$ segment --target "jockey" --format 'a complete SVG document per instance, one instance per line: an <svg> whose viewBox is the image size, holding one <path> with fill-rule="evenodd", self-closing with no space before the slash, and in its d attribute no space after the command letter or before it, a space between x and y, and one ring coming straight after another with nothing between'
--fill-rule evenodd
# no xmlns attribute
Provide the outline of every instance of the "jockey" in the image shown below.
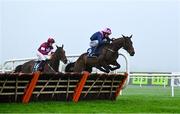
<svg viewBox="0 0 180 114"><path fill-rule="evenodd" d="M111 35L111 29L109 28L105 28L101 31L99 31L93 34L90 38L91 42L90 40L90 45L91 49L89 50L88 48L88 56L93 56L97 53L95 53L97 49L97 48L106 43L110 43L111 39L110 40L109 35Z"/></svg>
<svg viewBox="0 0 180 114"><path fill-rule="evenodd" d="M51 55L51 54L55 53L53 51L54 47L53 49L53 43L55 43L55 40L54 39L50 37L51 38L48 38L47 42L42 43L38 49L37 53L38 59L38 60L42 62L39 63L39 70L42 71L43 71L43 70L45 63L46 60L50 59Z"/></svg>

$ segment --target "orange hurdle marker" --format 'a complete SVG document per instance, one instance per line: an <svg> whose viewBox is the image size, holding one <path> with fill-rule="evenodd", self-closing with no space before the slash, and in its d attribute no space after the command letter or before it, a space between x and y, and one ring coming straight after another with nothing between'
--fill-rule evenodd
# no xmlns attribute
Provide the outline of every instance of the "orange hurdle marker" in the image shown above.
<svg viewBox="0 0 180 114"><path fill-rule="evenodd" d="M30 84L29 82L29 86L27 86L26 91L24 93L23 97L23 101L21 102L26 103L28 103L32 95L34 89L38 80L39 76L41 72L39 71L35 72L33 75L33 79L32 77Z"/></svg>
<svg viewBox="0 0 180 114"><path fill-rule="evenodd" d="M73 96L73 100L74 102L78 102L79 99L84 86L89 75L89 72L84 71L83 74L82 78L81 79L77 85L76 86Z"/></svg>

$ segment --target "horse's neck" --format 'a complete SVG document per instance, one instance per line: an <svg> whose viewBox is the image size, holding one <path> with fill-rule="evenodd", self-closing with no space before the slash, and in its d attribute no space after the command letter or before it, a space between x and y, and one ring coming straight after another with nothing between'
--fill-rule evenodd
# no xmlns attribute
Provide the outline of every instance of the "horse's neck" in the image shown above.
<svg viewBox="0 0 180 114"><path fill-rule="evenodd" d="M123 47L124 39L122 38L120 38L110 44L112 48L114 51L118 51L119 49Z"/></svg>
<svg viewBox="0 0 180 114"><path fill-rule="evenodd" d="M55 55L51 57L53 58L50 59L50 66L57 72L59 69L59 65L60 59L57 58L59 57L56 57Z"/></svg>

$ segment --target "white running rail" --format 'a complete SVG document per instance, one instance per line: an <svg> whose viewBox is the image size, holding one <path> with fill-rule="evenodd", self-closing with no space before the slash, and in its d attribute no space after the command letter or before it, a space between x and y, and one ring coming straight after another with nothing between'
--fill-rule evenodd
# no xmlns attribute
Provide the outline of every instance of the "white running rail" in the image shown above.
<svg viewBox="0 0 180 114"><path fill-rule="evenodd" d="M34 60L37 58L33 57L35 58L26 58L18 59L14 59L8 60L3 63L2 69L2 73L4 73L8 71L11 71L15 69L15 64L19 62L25 62L30 60ZM6 70L6 65L8 64L11 63L12 65L11 69L10 70Z"/></svg>
<svg viewBox="0 0 180 114"><path fill-rule="evenodd" d="M179 77L180 79L180 72L175 72L177 73L173 72L175 73L172 72L171 74L156 74L152 73L154 74L140 73L136 73L130 74L130 78L132 78L136 76L141 76L141 81L143 77L151 78L157 76L155 77L161 76L166 77L171 80L171 95L173 98L175 94L174 89L175 86L177 86L173 83L175 82L175 78ZM140 86L141 88L141 83Z"/></svg>
<svg viewBox="0 0 180 114"><path fill-rule="evenodd" d="M8 60L3 63L2 67L2 71L3 73L9 71L11 71L15 69L15 65L18 63L22 62L26 62L30 60L34 60L38 58L34 57L32 58L28 58L14 59ZM126 65L126 70L125 73L126 71L129 75L129 63L127 55L120 53L119 55L123 57L125 59ZM67 56L68 59L73 59L77 58L80 56L78 55L70 55L72 56ZM10 70L7 70L6 67L7 64L11 64L11 66ZM129 78L128 81L129 83ZM76 60L72 60L74 61ZM60 65L62 65L61 63Z"/></svg>

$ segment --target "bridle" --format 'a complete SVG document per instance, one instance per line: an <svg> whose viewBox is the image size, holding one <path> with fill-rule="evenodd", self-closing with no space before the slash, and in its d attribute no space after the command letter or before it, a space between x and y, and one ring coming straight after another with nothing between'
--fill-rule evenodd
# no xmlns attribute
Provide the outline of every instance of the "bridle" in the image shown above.
<svg viewBox="0 0 180 114"><path fill-rule="evenodd" d="M111 53L115 53L115 51L109 48L107 48L107 50L113 52Z"/></svg>

